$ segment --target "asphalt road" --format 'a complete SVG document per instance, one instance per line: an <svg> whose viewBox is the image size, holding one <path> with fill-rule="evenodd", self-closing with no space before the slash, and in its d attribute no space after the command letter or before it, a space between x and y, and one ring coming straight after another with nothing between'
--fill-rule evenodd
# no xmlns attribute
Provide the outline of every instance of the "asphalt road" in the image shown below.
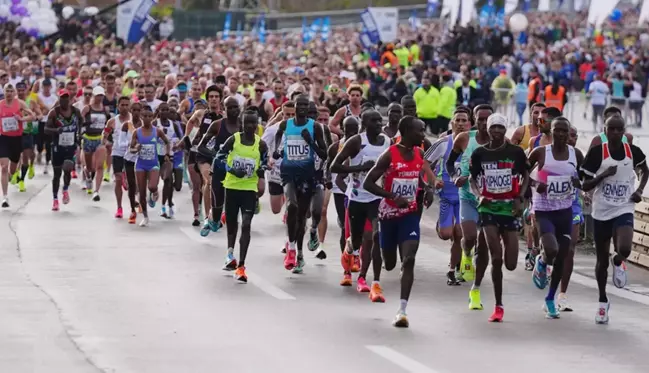
<svg viewBox="0 0 649 373"><path fill-rule="evenodd" d="M398 272L384 274L382 282L387 300L386 304L372 304L366 296L338 285L341 276L333 205L329 210L330 233L325 246L330 255L326 261L318 261L308 253L305 275L292 275L283 269L280 251L285 233L279 216L271 215L265 195L261 213L253 221L253 236L248 260L249 284L240 286L221 268L225 250L225 231L202 238L190 224L191 214L187 189L179 194L177 220L165 220L152 213L151 225L145 229L114 218L112 187L104 188L101 202L96 203L80 191L76 180L71 190L72 202L57 213L51 211L50 178L40 175L28 182L26 194L11 189L12 208L0 210L0 373L148 372L282 372L300 370L316 373L347 372L395 373L526 372L647 372L646 348L649 344L649 274L640 268L630 268L630 286L626 289L611 288L610 326L594 324L597 300L592 257L579 255L568 296L576 312L562 314L559 320L547 320L541 309L545 293L536 289L522 265L504 276L505 323L493 324L486 322L494 306L488 274L482 287L485 311L470 311L467 307L468 285L447 287L445 280L448 246L434 235L435 207L426 213L423 224L423 239L416 266L416 280L409 306L410 328L402 331L390 325L398 306Z"/></svg>

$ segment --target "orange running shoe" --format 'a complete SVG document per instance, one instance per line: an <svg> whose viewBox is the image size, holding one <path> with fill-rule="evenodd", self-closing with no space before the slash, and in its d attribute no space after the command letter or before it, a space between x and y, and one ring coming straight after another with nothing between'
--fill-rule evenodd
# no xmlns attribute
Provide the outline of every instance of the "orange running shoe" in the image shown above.
<svg viewBox="0 0 649 373"><path fill-rule="evenodd" d="M245 272L245 267L238 267L235 272L234 277L237 282L242 283L247 283L247 276Z"/></svg>
<svg viewBox="0 0 649 373"><path fill-rule="evenodd" d="M349 287L352 286L352 278L351 273L346 273L348 272L344 273L344 276L340 283L340 287L341 286Z"/></svg>
<svg viewBox="0 0 649 373"><path fill-rule="evenodd" d="M348 253L347 250L343 250L343 252L341 256L341 264L343 269L345 273L350 273L353 267L354 263L354 258L353 254Z"/></svg>
<svg viewBox="0 0 649 373"><path fill-rule="evenodd" d="M359 255L353 255L353 264L351 270L352 273L356 273L360 271L361 264Z"/></svg>
<svg viewBox="0 0 649 373"><path fill-rule="evenodd" d="M380 284L376 282L374 282L373 284L372 282L371 290L369 296L372 302L379 303L384 303L385 299Z"/></svg>
<svg viewBox="0 0 649 373"><path fill-rule="evenodd" d="M131 224L135 224L136 222L137 214L135 212L131 212L130 217L129 215L128 223Z"/></svg>

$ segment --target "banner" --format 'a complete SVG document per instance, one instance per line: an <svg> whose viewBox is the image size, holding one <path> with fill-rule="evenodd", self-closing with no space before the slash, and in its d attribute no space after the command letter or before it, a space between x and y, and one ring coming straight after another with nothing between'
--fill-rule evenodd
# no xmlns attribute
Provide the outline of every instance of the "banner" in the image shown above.
<svg viewBox="0 0 649 373"><path fill-rule="evenodd" d="M361 34L361 42L364 42L365 39L369 40L371 44L376 44L381 40L377 24L374 18L370 12L368 8L360 14L363 27L363 31Z"/></svg>
<svg viewBox="0 0 649 373"><path fill-rule="evenodd" d="M378 34L380 41L387 43L394 42L398 36L398 8L394 7L369 7L367 9L374 21L375 26L377 25Z"/></svg>
<svg viewBox="0 0 649 373"><path fill-rule="evenodd" d="M228 12L225 17L222 38L225 40L229 39L231 26L232 18L232 13Z"/></svg>
<svg viewBox="0 0 649 373"><path fill-rule="evenodd" d="M302 28L302 40L304 44L308 43L311 39L310 30L307 25L306 17L303 17Z"/></svg>
<svg viewBox="0 0 649 373"><path fill-rule="evenodd" d="M368 51L376 43L373 43L369 34L369 33L365 27L364 25L362 30L359 36L360 42L363 48L363 50Z"/></svg>
<svg viewBox="0 0 649 373"><path fill-rule="evenodd" d="M137 43L141 40L148 34L152 26L157 22L149 14L152 8L157 2L157 0L131 0L131 1L118 5L117 10L116 22L117 30L117 37L122 39L126 43Z"/></svg>
<svg viewBox="0 0 649 373"><path fill-rule="evenodd" d="M645 22L649 21L649 0L644 0L642 4L638 21L638 26L642 26Z"/></svg>
<svg viewBox="0 0 649 373"><path fill-rule="evenodd" d="M240 44L242 42L243 38L243 28L242 21L240 20L238 21L237 22L237 31L236 40L237 44Z"/></svg>
<svg viewBox="0 0 649 373"><path fill-rule="evenodd" d="M322 24L321 35L321 39L323 42L327 42L330 36L330 16L329 18L328 16L323 19Z"/></svg>
<svg viewBox="0 0 649 373"><path fill-rule="evenodd" d="M439 4L439 0L428 0L427 3L427 18L432 18L434 15L437 8Z"/></svg>

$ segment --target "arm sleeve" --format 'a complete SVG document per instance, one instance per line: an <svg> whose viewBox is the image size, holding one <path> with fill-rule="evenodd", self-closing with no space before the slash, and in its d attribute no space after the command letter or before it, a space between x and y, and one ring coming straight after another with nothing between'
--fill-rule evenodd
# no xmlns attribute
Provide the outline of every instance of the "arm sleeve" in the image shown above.
<svg viewBox="0 0 649 373"><path fill-rule="evenodd" d="M448 144L448 140L445 138L443 138L438 140L429 147L425 153L424 156L425 159L432 164L438 161L443 157L446 152Z"/></svg>
<svg viewBox="0 0 649 373"><path fill-rule="evenodd" d="M633 158L634 165L634 169L640 166L645 163L646 163L646 157L643 151L638 147L634 145L630 145Z"/></svg>
<svg viewBox="0 0 649 373"><path fill-rule="evenodd" d="M601 165L602 159L602 145L598 145L590 149L585 156L584 163L581 168L581 173L583 177L587 179L594 178Z"/></svg>
<svg viewBox="0 0 649 373"><path fill-rule="evenodd" d="M469 167L469 173L472 179L477 179L481 171L481 167L480 154L481 153L480 148L477 148L472 154L470 158Z"/></svg>

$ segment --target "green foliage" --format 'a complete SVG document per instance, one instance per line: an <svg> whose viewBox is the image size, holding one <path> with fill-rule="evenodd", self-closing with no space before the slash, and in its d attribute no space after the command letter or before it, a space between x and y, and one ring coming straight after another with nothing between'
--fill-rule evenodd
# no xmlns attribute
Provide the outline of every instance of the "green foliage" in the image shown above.
<svg viewBox="0 0 649 373"><path fill-rule="evenodd" d="M152 7L151 12L151 16L157 19L162 19L160 18L168 17L172 15L174 10L174 7L170 5L165 5L167 6L157 4Z"/></svg>

